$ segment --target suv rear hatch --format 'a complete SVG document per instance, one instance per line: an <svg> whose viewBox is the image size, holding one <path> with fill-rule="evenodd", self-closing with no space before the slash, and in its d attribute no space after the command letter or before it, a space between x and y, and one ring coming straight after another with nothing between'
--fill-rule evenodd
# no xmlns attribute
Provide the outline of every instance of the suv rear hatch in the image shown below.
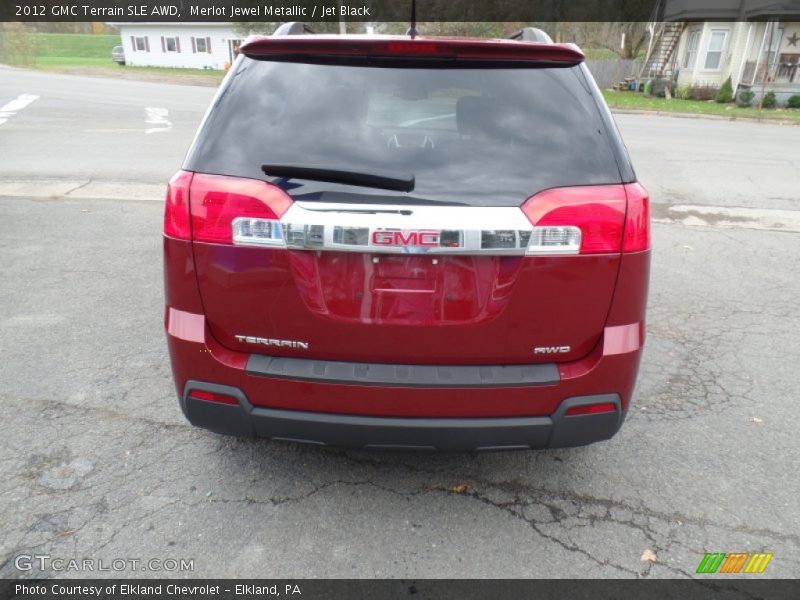
<svg viewBox="0 0 800 600"><path fill-rule="evenodd" d="M590 352L602 333L616 281L626 212L626 187L620 172L614 139L595 96L596 88L580 65L582 56L574 47L532 43L326 38L304 36L300 38L265 38L249 43L217 97L186 161L192 233L199 286L208 326L219 343L242 352L344 361L407 364L519 364L573 360Z"/></svg>

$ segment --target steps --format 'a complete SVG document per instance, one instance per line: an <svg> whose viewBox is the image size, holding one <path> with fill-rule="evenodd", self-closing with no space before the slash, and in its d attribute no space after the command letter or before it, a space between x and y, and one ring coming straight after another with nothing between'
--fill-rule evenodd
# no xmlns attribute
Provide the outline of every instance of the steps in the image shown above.
<svg viewBox="0 0 800 600"><path fill-rule="evenodd" d="M650 52L644 62L638 79L653 79L670 78L674 72L676 64L676 53L682 33L688 24L684 22L663 22L650 24L653 28L653 41Z"/></svg>

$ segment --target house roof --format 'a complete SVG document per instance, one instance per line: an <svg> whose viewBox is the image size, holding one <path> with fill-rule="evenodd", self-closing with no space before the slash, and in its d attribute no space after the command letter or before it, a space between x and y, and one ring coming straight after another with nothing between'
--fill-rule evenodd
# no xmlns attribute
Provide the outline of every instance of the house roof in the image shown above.
<svg viewBox="0 0 800 600"><path fill-rule="evenodd" d="M663 0L663 12L662 17L664 21L718 20L723 21L750 20L761 20L773 18L800 20L800 0Z"/></svg>
<svg viewBox="0 0 800 600"><path fill-rule="evenodd" d="M749 19L757 19L774 17L781 18L800 18L800 2L789 0L791 1L777 2L773 3L766 6L760 7L747 11L746 16Z"/></svg>

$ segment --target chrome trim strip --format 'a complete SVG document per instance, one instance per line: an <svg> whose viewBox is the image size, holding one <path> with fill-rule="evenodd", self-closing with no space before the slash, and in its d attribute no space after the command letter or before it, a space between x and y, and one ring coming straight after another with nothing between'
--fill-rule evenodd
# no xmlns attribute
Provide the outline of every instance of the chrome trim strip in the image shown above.
<svg viewBox="0 0 800 600"><path fill-rule="evenodd" d="M526 254L533 227L519 207L484 207L350 204L335 203L295 202L281 219L286 247L292 249L348 252L400 254L468 254L521 256Z"/></svg>

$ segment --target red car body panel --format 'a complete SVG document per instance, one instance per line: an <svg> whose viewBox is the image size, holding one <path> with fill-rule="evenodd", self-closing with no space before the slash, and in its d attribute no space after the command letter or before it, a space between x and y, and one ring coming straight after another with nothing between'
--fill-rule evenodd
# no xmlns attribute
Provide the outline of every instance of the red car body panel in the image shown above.
<svg viewBox="0 0 800 600"><path fill-rule="evenodd" d="M195 243L201 298L211 333L223 345L234 350L324 360L410 364L491 364L501 355L504 364L550 362L554 357L533 354L533 346L571 346L571 351L558 357L564 361L584 356L596 345L606 320L618 269L619 255L594 255L559 257L440 256L436 265L429 256L383 256L374 264L372 254L292 251ZM310 350L274 348L256 349L235 339L236 334L309 342ZM542 292L558 288L558 295Z"/></svg>
<svg viewBox="0 0 800 600"><path fill-rule="evenodd" d="M217 340L201 308L202 304L193 270L192 242L164 237L167 308L165 319L170 354L177 392L182 395L186 380L199 379L240 388L254 405L302 411L381 416L434 417L534 416L551 414L565 398L607 392L619 393L624 411L628 406L634 387L644 341L644 320L649 272L650 250L623 255L620 261L617 292L611 306L609 322L590 351L580 359L559 363L560 382L556 385L477 388L407 388L317 383L256 376L245 372L249 353L228 348ZM288 355L292 350L282 349Z"/></svg>

